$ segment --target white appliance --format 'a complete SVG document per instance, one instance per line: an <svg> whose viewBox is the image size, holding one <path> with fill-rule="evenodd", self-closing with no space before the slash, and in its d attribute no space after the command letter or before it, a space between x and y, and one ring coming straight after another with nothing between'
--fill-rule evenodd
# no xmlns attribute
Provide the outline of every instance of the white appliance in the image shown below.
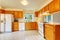
<svg viewBox="0 0 60 40"><path fill-rule="evenodd" d="M19 22L19 31L24 31L25 29L25 23L23 22Z"/></svg>
<svg viewBox="0 0 60 40"><path fill-rule="evenodd" d="M4 28L5 21L4 20L4 14L0 14L0 32L4 32L5 29Z"/></svg>
<svg viewBox="0 0 60 40"><path fill-rule="evenodd" d="M43 38L44 36L44 30L43 23L39 22L38 23L38 31Z"/></svg>
<svg viewBox="0 0 60 40"><path fill-rule="evenodd" d="M1 29L0 32L12 32L12 14L0 14L0 26L1 24L0 29Z"/></svg>

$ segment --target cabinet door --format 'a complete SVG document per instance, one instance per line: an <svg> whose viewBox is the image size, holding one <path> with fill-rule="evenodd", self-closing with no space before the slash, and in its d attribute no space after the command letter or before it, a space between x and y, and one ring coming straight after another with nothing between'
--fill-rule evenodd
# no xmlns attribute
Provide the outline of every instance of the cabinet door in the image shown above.
<svg viewBox="0 0 60 40"><path fill-rule="evenodd" d="M60 6L59 2L60 0L56 0L52 1L49 5L49 11L51 12L55 12L59 10L59 4Z"/></svg>
<svg viewBox="0 0 60 40"><path fill-rule="evenodd" d="M55 28L55 40L60 40L60 25L56 25Z"/></svg>
<svg viewBox="0 0 60 40"><path fill-rule="evenodd" d="M38 11L36 12L35 13L35 17L38 17L39 13Z"/></svg>
<svg viewBox="0 0 60 40"><path fill-rule="evenodd" d="M25 25L25 29L28 30L37 30L38 28L38 26L36 22L27 22Z"/></svg>
<svg viewBox="0 0 60 40"><path fill-rule="evenodd" d="M19 11L18 14L18 18L23 18L23 11Z"/></svg>
<svg viewBox="0 0 60 40"><path fill-rule="evenodd" d="M38 28L38 26L36 22L31 22L31 29L33 30L37 30Z"/></svg>
<svg viewBox="0 0 60 40"><path fill-rule="evenodd" d="M12 32L12 15L10 14L5 14L5 32Z"/></svg>
<svg viewBox="0 0 60 40"><path fill-rule="evenodd" d="M18 12L14 12L14 18L18 18Z"/></svg>
<svg viewBox="0 0 60 40"><path fill-rule="evenodd" d="M23 12L17 11L15 11L14 14L14 18L23 18Z"/></svg>
<svg viewBox="0 0 60 40"><path fill-rule="evenodd" d="M54 40L55 39L55 35L54 37L55 33L53 32L55 32L53 28L50 28L54 26L46 25L45 25L45 36L46 40Z"/></svg>
<svg viewBox="0 0 60 40"><path fill-rule="evenodd" d="M0 15L2 13L2 9L0 9Z"/></svg>
<svg viewBox="0 0 60 40"><path fill-rule="evenodd" d="M54 8L55 2L53 0L49 5L49 12L54 12L55 8L55 6Z"/></svg>
<svg viewBox="0 0 60 40"><path fill-rule="evenodd" d="M48 5L44 7L44 11L48 11L49 9L49 5Z"/></svg>
<svg viewBox="0 0 60 40"><path fill-rule="evenodd" d="M25 30L32 30L31 26L31 22L26 22L25 25Z"/></svg>
<svg viewBox="0 0 60 40"><path fill-rule="evenodd" d="M55 6L54 7L57 12L59 9L59 4L60 6L59 2L60 0L54 0L55 4L54 3Z"/></svg>
<svg viewBox="0 0 60 40"><path fill-rule="evenodd" d="M18 23L19 22L13 22L13 26L12 31L18 31L19 30Z"/></svg>

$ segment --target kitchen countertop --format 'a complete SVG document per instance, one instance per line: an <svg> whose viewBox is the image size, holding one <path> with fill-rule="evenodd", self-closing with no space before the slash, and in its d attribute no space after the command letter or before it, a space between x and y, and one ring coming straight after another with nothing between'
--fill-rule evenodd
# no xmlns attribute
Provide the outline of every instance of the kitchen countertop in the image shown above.
<svg viewBox="0 0 60 40"><path fill-rule="evenodd" d="M60 25L60 23L55 23L51 22L53 23L44 23L47 24L56 25Z"/></svg>

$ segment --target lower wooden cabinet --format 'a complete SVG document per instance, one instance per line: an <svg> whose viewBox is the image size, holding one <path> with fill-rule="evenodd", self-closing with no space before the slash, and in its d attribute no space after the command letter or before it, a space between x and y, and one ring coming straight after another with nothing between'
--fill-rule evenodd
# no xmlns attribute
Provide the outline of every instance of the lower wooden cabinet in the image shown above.
<svg viewBox="0 0 60 40"><path fill-rule="evenodd" d="M19 29L18 22L13 22L13 23L12 31L15 32L13 31L18 31Z"/></svg>
<svg viewBox="0 0 60 40"><path fill-rule="evenodd" d="M26 22L25 25L25 30L37 30L38 28L38 26L36 22Z"/></svg>
<svg viewBox="0 0 60 40"><path fill-rule="evenodd" d="M25 25L25 30L31 30L31 22L26 22Z"/></svg>
<svg viewBox="0 0 60 40"><path fill-rule="evenodd" d="M58 27L58 25L46 24L45 25L45 33L44 31L46 40L60 40L60 24Z"/></svg>
<svg viewBox="0 0 60 40"><path fill-rule="evenodd" d="M25 22L25 30L37 30L38 28L37 22ZM17 22L13 22L12 29L13 33L15 31L19 31L19 23Z"/></svg>

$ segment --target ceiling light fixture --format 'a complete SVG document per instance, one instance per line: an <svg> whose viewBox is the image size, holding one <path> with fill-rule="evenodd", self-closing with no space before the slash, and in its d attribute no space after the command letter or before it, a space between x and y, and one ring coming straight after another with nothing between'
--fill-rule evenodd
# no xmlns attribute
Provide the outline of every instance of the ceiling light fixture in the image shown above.
<svg viewBox="0 0 60 40"><path fill-rule="evenodd" d="M19 2L23 5L28 5L29 4L27 0L22 0Z"/></svg>

